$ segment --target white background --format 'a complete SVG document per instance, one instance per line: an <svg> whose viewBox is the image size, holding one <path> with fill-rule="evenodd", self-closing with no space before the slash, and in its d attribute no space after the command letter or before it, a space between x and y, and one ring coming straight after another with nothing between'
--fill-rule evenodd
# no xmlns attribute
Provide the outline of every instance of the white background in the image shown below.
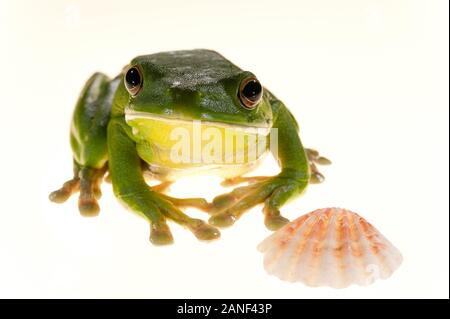
<svg viewBox="0 0 450 319"><path fill-rule="evenodd" d="M338 298L449 297L448 116L448 1L379 0L303 1L46 1L0 1L1 115L0 297L205 297L220 298L235 297ZM101 216L93 219L82 218L77 210L75 197L61 206L47 202L48 193L71 176L71 155L68 140L70 117L79 92L85 80L96 70L113 76L136 55L176 49L201 48L215 49L244 69L252 70L265 85L288 105L300 123L303 143L319 149L335 163L323 170L328 180L324 184L311 186L305 195L282 210L293 219L318 207L340 206L356 211L380 229L403 253L404 263L391 278L367 287L351 287L347 289L314 288L282 282L265 274L256 245L270 233L264 227L260 207L250 211L233 227L223 231L221 240L207 244L198 242L192 234L176 225L172 226L176 243L169 247L154 247L148 242L149 227L146 221L127 211L113 198L110 185L104 185ZM182 180L171 189L174 195L212 197L224 191L219 185L220 179L211 177ZM269 158L260 172L276 173L275 163ZM190 215L206 218L203 213L188 209Z"/></svg>

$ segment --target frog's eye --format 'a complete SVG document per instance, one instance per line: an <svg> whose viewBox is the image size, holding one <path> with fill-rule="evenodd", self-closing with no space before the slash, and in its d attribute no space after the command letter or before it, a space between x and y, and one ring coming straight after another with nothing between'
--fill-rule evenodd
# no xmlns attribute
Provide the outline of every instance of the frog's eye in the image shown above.
<svg viewBox="0 0 450 319"><path fill-rule="evenodd" d="M263 93L263 89L260 83L256 78L257 77L252 76L245 79L241 82L239 90L239 98L243 106L248 109L253 109L257 106L261 99Z"/></svg>
<svg viewBox="0 0 450 319"><path fill-rule="evenodd" d="M135 66L133 66L128 69L125 75L124 81L125 85L126 88L131 95L134 96L139 92L142 86L143 80L140 70Z"/></svg>

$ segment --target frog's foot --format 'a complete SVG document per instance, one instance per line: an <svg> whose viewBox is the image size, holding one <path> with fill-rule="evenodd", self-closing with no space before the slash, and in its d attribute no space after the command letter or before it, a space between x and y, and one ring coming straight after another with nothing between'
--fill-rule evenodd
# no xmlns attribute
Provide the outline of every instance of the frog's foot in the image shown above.
<svg viewBox="0 0 450 319"><path fill-rule="evenodd" d="M209 206L205 199L197 198L190 198L184 199L174 198L166 195L153 192L151 198L153 215L148 216L151 223L151 228L150 241L156 245L170 244L174 241L169 228L165 221L167 218L189 229L198 239L207 241L219 238L220 234L219 230L216 228L199 219L192 218L183 213L179 207L193 206L198 208L205 209Z"/></svg>
<svg viewBox="0 0 450 319"><path fill-rule="evenodd" d="M49 199L54 202L59 203L65 202L70 196L80 190L78 205L81 215L89 217L98 215L100 209L97 201L101 196L100 185L106 170L106 166L100 169L96 169L87 167L82 168L76 172L74 178L64 183L62 187L49 195Z"/></svg>
<svg viewBox="0 0 450 319"><path fill-rule="evenodd" d="M305 149L309 162L311 174L310 179L310 183L316 184L318 183L322 183L325 179L325 178L322 173L318 170L317 165L330 165L331 161L325 157L321 156L318 151L317 151L313 149L307 149L309 148Z"/></svg>
<svg viewBox="0 0 450 319"><path fill-rule="evenodd" d="M289 220L281 215L279 209L286 201L297 193L300 193L306 186L308 182L303 182L285 175L280 175L273 177L259 177L252 182L250 179L241 181L246 182L250 181L250 185L239 187L229 193L217 196L213 201L209 210L210 215L209 223L215 226L222 227L230 226L247 210L261 203L264 203L264 208L265 224L268 229L275 230L286 224Z"/></svg>
<svg viewBox="0 0 450 319"><path fill-rule="evenodd" d="M79 191L80 184L80 180L79 177L75 177L70 180L66 181L61 188L57 190L50 193L49 198L52 202L58 203L62 203L66 201L71 195Z"/></svg>

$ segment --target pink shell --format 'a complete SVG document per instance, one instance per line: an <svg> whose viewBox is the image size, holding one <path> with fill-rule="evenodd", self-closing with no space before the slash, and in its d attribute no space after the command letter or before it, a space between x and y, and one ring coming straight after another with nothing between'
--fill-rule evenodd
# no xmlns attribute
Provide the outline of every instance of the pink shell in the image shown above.
<svg viewBox="0 0 450 319"><path fill-rule="evenodd" d="M337 208L326 208L316 210L300 217L285 226L267 238L258 246L258 250L264 253L264 266L267 272L278 277L282 280L293 282L299 281L311 286L328 286L336 288L343 288L352 284L367 285L378 279L386 279L398 268L402 261L402 257L399 251L373 226L357 214L345 209Z"/></svg>

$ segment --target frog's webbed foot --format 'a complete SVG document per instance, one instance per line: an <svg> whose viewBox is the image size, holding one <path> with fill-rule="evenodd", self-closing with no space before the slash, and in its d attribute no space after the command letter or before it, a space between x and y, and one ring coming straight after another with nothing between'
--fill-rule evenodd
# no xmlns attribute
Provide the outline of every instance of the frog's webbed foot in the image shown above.
<svg viewBox="0 0 450 319"><path fill-rule="evenodd" d="M169 228L166 222L166 218L171 220L187 228L200 240L209 241L220 237L220 233L218 229L199 219L192 218L185 214L179 207L194 207L205 210L210 206L204 198L176 198L163 194L155 192L155 186L150 189L152 189L151 202L153 207L152 211L157 213L152 216L148 216L151 222L151 229L150 240L153 244L160 245L169 244L173 242L173 238ZM156 223L154 215L160 216Z"/></svg>
<svg viewBox="0 0 450 319"><path fill-rule="evenodd" d="M84 216L89 217L98 215L100 209L97 201L101 196L100 184L101 184L103 176L107 169L107 164L103 168L98 169L87 167L76 168L74 172L74 177L70 180L64 183L62 187L49 195L50 200L56 203L63 203L73 194L79 191L80 193L78 203L80 213Z"/></svg>
<svg viewBox="0 0 450 319"><path fill-rule="evenodd" d="M286 224L289 220L281 215L279 208L290 198L300 192L306 187L307 183L280 174L280 175L272 177L241 177L224 181L226 185L244 182L249 182L249 185L236 188L231 192L217 196L212 203L209 212L212 215L209 220L210 224L220 227L225 227L230 226L249 209L261 203L265 203L263 211L265 219L265 224L268 229L275 230Z"/></svg>
<svg viewBox="0 0 450 319"><path fill-rule="evenodd" d="M151 228L150 241L156 245L164 245L173 243L173 238L169 227L166 222L167 218L187 228L200 240L208 241L220 237L220 233L218 229L199 219L192 218L185 214L180 208L191 207L206 211L210 205L204 198L176 198L163 193L168 191L173 182L169 181L164 181L159 184L153 186L149 186L151 193L150 199L153 209L157 213L148 216L151 223ZM155 215L158 216L155 223Z"/></svg>
<svg viewBox="0 0 450 319"><path fill-rule="evenodd" d="M150 221L150 241L155 245L163 245L172 244L174 240L168 224L167 219L171 220L187 228L200 240L209 241L220 237L220 233L218 229L199 219L192 218L185 214L180 208L185 207L194 207L203 210L207 210L210 205L204 198L176 198L165 194L169 189L173 182L169 181L164 181L159 184L147 187L151 192L144 195L132 194L132 196L122 195L128 198L128 205L132 206L137 206L139 211Z"/></svg>
<svg viewBox="0 0 450 319"><path fill-rule="evenodd" d="M306 148L305 150L307 155L310 167L311 176L310 177L310 183L316 184L318 183L322 183L325 179L325 178L322 173L318 170L317 165L329 165L332 163L331 162L328 158L321 156L317 150Z"/></svg>

